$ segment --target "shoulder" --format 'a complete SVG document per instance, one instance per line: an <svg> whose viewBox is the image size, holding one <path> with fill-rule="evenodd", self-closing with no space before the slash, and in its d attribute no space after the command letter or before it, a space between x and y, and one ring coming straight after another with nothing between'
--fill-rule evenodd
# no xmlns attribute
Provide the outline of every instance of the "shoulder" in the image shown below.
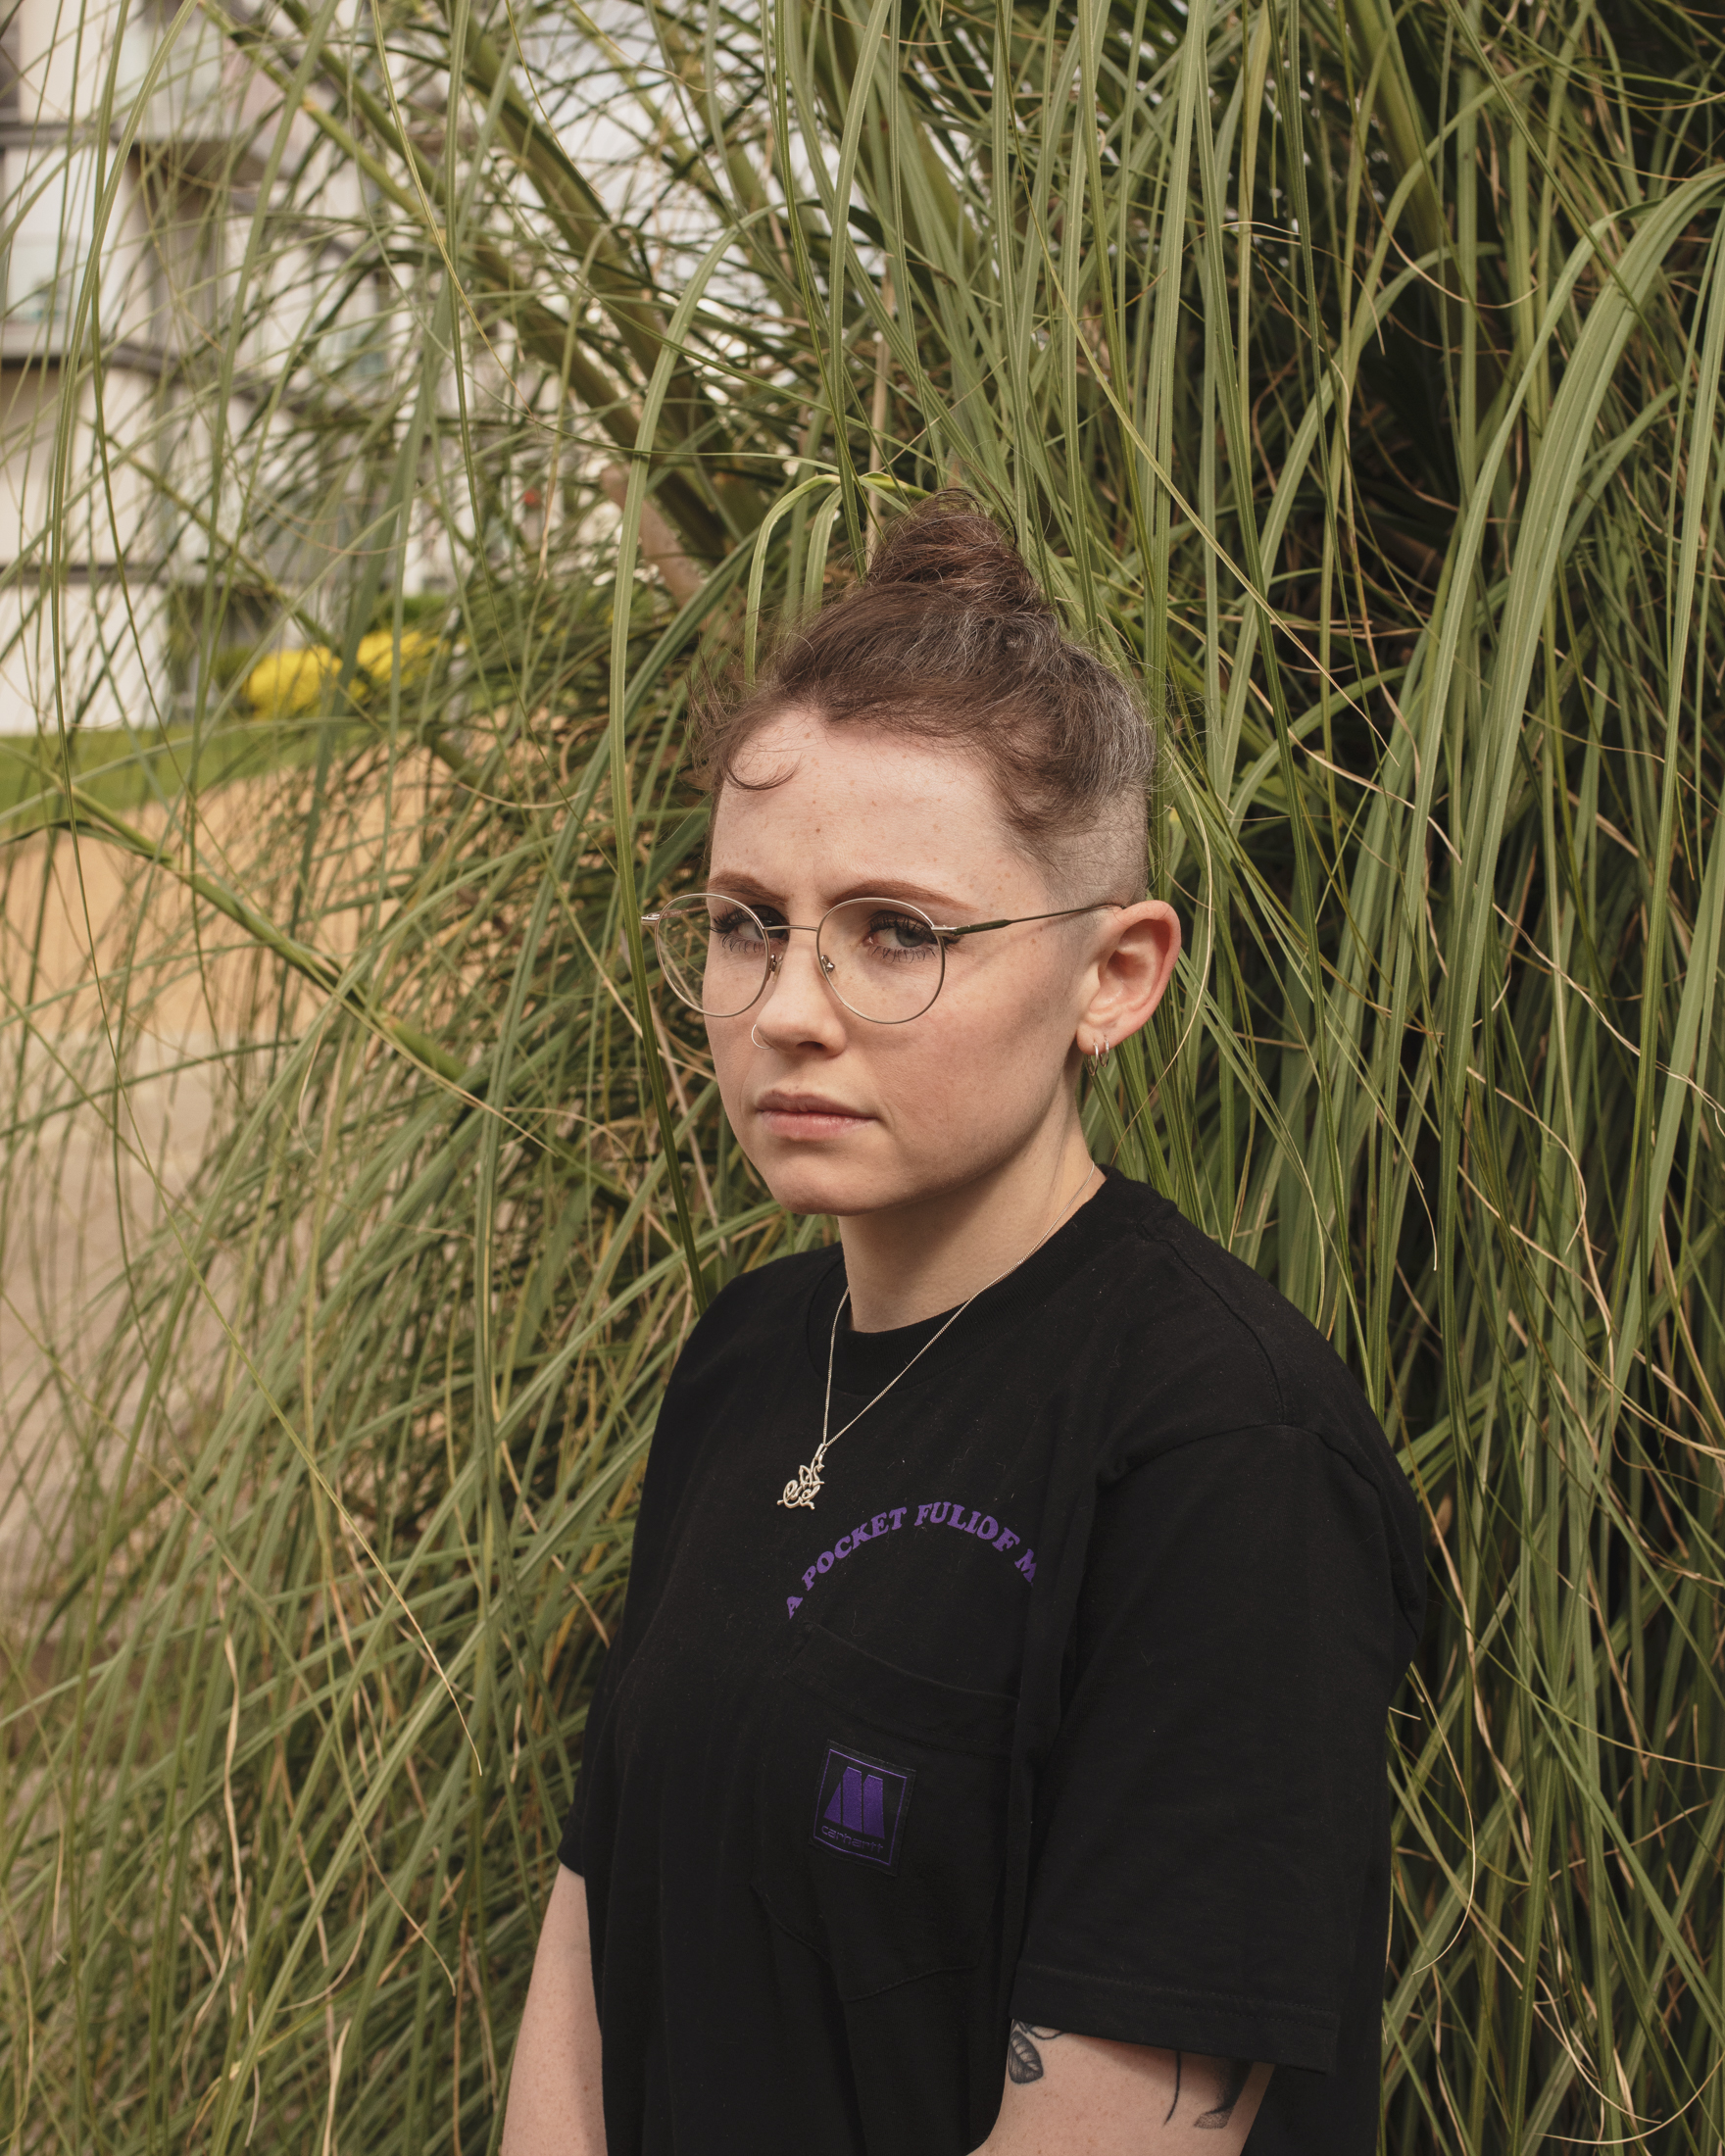
<svg viewBox="0 0 1725 2156"><path fill-rule="evenodd" d="M786 1256L734 1276L715 1298L688 1337L677 1365L676 1377L709 1368L731 1358L750 1355L767 1347L782 1352L785 1324L802 1322L811 1294L822 1277L843 1260L837 1248L822 1248Z"/></svg>
<svg viewBox="0 0 1725 2156"><path fill-rule="evenodd" d="M1272 1286L1183 1216L1174 1204L1145 1186L1115 1185L1122 1225L1130 1229L1109 1251L1098 1284L1114 1362L1153 1412L1156 1426L1168 1442L1256 1423L1298 1424L1314 1417L1376 1427L1362 1392L1338 1355L1310 1322Z"/></svg>
<svg viewBox="0 0 1725 2156"><path fill-rule="evenodd" d="M1208 1483L1224 1453L1232 1471L1246 1470L1258 1496L1278 1486L1287 1497L1303 1480L1312 1492L1350 1489L1377 1514L1401 1610L1416 1630L1423 1601L1424 1553L1417 1507L1405 1474L1355 1376L1318 1329L1273 1286L1183 1217L1172 1203L1147 1191L1133 1198L1137 1249L1119 1276L1142 1319L1122 1322L1131 1403L1100 1471L1104 1486L1143 1470L1161 1486Z"/></svg>
<svg viewBox="0 0 1725 2156"><path fill-rule="evenodd" d="M724 1398L732 1386L751 1387L759 1382L762 1369L781 1366L789 1340L801 1341L812 1295L824 1276L843 1260L837 1249L819 1249L784 1257L736 1276L716 1295L686 1339L671 1373L662 1404L655 1439L655 1451L665 1454L680 1449L679 1439L694 1434L690 1423L705 1423L708 1409Z"/></svg>

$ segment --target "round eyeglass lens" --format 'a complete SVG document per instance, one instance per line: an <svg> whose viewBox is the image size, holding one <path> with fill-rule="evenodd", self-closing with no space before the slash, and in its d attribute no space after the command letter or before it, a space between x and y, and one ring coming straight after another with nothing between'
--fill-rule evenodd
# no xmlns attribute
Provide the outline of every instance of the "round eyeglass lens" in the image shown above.
<svg viewBox="0 0 1725 2156"><path fill-rule="evenodd" d="M944 978L945 947L932 919L919 908L903 902L863 898L842 902L829 910L818 927L817 950L828 983L847 1007L860 1016L880 1023L903 1023L923 1013L937 998Z"/></svg>
<svg viewBox="0 0 1725 2156"><path fill-rule="evenodd" d="M769 948L766 930L749 907L721 894L710 893L679 898L665 906L653 927L664 977L675 994L685 1003L711 1018L738 1015L758 999L768 977Z"/></svg>

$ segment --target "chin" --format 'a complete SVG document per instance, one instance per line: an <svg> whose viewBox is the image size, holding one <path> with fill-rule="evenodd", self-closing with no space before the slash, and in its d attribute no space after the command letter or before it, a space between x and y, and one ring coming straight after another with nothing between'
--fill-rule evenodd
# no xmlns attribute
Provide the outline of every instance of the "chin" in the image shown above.
<svg viewBox="0 0 1725 2156"><path fill-rule="evenodd" d="M836 1161L820 1162L803 1158L757 1165L774 1200L796 1215L843 1215L871 1210L892 1199L880 1191L880 1178Z"/></svg>
<svg viewBox="0 0 1725 2156"><path fill-rule="evenodd" d="M822 1156L804 1147L766 1150L754 1162L775 1200L793 1214L855 1217L924 1200L970 1180L950 1156L939 1163L845 1159L836 1149Z"/></svg>

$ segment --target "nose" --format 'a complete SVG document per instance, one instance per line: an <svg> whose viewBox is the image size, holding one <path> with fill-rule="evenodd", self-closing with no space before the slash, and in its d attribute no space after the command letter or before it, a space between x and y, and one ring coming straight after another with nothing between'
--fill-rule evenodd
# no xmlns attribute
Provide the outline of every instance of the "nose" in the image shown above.
<svg viewBox="0 0 1725 2156"><path fill-rule="evenodd" d="M785 1053L808 1048L830 1054L843 1046L846 1038L842 1009L826 986L825 969L815 950L813 931L792 928L784 931L755 1026L757 1041ZM800 943L804 933L811 938L807 944Z"/></svg>

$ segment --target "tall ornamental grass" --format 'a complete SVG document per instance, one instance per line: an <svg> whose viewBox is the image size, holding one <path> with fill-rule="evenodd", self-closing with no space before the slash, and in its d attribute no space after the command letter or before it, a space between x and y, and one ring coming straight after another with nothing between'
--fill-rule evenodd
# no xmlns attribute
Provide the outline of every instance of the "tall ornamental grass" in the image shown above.
<svg viewBox="0 0 1725 2156"><path fill-rule="evenodd" d="M159 550L126 604L172 612L172 706L117 738L55 707L6 801L4 1294L30 1349L4 1385L8 1519L29 1518L30 1578L7 1606L0 2131L17 2151L491 2149L595 1666L625 1588L633 1508L663 1380L701 1303L730 1275L830 1232L777 1211L724 1130L701 1033L655 986L636 913L698 873L706 811L682 778L692 665L752 665L769 623L853 578L882 515L957 479L1010 522L1069 623L1152 690L1167 729L1154 878L1189 930L1168 1003L1086 1105L1096 1145L1270 1278L1336 1342L1379 1411L1425 1515L1434 1607L1392 1725L1395 1887L1383 2032L1385 2150L1463 2156L1575 2147L1716 2155L1725 2139L1721 1468L1725 1461L1721 758L1725 61L1716 12L1654 0L818 0L725 6L185 0L174 34L219 39L236 120L219 156L141 150L110 76L98 220L142 170L146 261L173 353L145 405L107 411L115 330L93 302L72 311L26 557L0 581L47 619L74 530L141 473ZM80 1177L127 1193L120 1273L92 1303L56 1286L45 1210ZM207 1144L171 1177L145 1108L194 1078L213 1103ZM71 906L73 958L44 956Z"/></svg>

